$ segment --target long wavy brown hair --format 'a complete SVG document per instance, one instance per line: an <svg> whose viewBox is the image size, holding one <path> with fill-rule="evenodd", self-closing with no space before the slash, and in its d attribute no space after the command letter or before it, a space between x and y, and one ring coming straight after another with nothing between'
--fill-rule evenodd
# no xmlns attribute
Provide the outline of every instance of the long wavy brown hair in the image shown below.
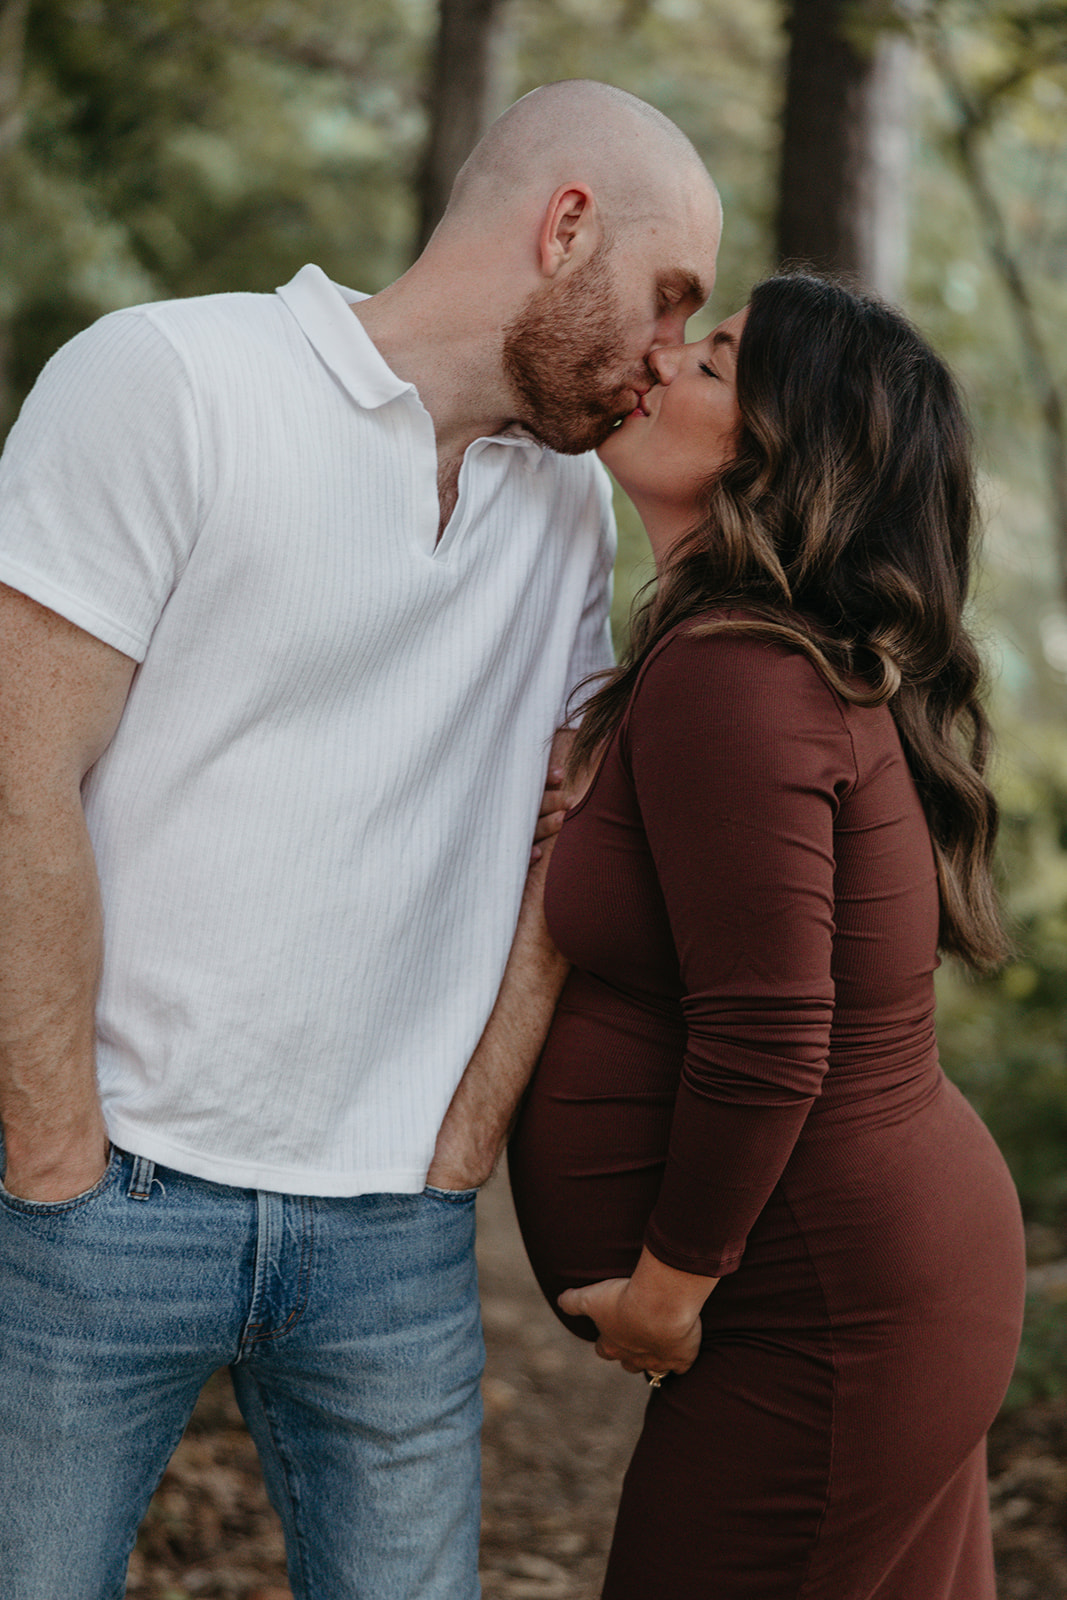
<svg viewBox="0 0 1067 1600"><path fill-rule="evenodd" d="M899 311L831 280L793 272L767 279L754 290L739 346L736 383L741 422L736 456L707 484L699 523L673 552L669 565L634 616L630 645L617 670L588 701L570 760L575 770L587 763L621 720L644 659L670 629L691 618L699 631L742 630L775 638L804 652L845 700L863 705L889 704L931 830L940 890L940 946L982 971L1008 955L991 867L999 813L983 777L990 752L990 728L981 702L982 663L964 621L976 532L976 505L970 431L955 381L945 365ZM742 607L746 618L708 618L708 611Z"/></svg>

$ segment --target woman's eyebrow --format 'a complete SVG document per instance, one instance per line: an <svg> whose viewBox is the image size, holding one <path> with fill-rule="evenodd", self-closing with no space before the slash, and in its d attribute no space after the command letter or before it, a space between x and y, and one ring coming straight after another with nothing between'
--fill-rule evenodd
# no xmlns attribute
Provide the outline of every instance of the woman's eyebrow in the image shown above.
<svg viewBox="0 0 1067 1600"><path fill-rule="evenodd" d="M712 336L712 348L716 351L725 347L730 350L735 366L737 360L739 344L737 337L733 333L722 330L716 330Z"/></svg>

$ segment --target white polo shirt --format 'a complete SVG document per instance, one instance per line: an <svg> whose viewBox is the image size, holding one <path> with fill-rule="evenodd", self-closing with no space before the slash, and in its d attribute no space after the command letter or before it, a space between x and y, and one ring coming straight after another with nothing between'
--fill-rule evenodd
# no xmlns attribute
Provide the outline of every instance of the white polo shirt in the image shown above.
<svg viewBox="0 0 1067 1600"><path fill-rule="evenodd" d="M105 902L105 966L98 1008L98 1075L111 1138L127 1149L210 1180L300 1193L341 1194L421 1188L445 1108L489 1014L510 945L551 738L572 685L610 660L606 618L613 545L607 477L592 457L561 458L520 434L476 440L464 459L455 511L439 544L434 427L415 390L389 370L347 303L359 298L308 266L276 295L234 294L145 306L107 316L53 357L27 402L0 465L0 578L140 662L117 735L85 783L85 805Z"/></svg>

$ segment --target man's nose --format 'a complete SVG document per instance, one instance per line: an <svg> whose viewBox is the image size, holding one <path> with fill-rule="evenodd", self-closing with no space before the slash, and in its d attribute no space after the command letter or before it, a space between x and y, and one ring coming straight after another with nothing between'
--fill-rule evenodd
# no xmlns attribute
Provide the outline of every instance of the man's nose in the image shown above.
<svg viewBox="0 0 1067 1600"><path fill-rule="evenodd" d="M687 303L667 305L657 319L654 344L657 348L684 343L686 326L692 307Z"/></svg>

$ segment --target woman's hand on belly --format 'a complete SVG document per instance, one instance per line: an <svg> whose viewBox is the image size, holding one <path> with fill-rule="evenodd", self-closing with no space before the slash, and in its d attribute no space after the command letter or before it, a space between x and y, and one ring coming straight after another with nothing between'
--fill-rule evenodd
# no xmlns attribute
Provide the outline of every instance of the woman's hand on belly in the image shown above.
<svg viewBox="0 0 1067 1600"><path fill-rule="evenodd" d="M659 1261L645 1248L632 1278L608 1279L583 1288L565 1291L558 1299L559 1308L567 1314L589 1316L597 1326L599 1334L595 1349L602 1358L619 1361L626 1372L686 1372L697 1356L701 1341L700 1311L719 1279L682 1272Z"/></svg>

